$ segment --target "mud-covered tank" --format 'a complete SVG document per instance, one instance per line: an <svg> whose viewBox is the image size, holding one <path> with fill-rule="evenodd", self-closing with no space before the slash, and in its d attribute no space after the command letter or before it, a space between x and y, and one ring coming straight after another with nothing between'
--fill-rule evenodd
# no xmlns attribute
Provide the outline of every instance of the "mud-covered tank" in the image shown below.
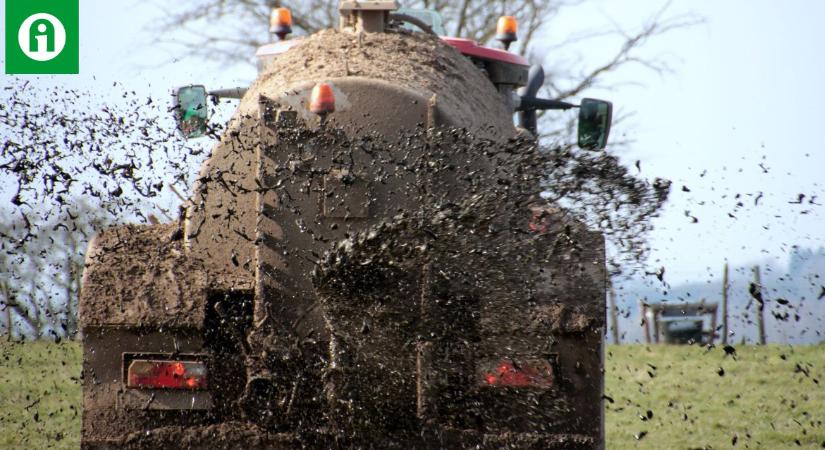
<svg viewBox="0 0 825 450"><path fill-rule="evenodd" d="M154 226L126 226L102 231L89 246L80 307L84 357L82 443L87 448L603 448L603 352L605 269L603 238L540 199L537 180L526 167L536 151L532 130L514 126L513 114L544 108L531 91L526 59L464 40L434 36L425 22L397 12L395 2L341 2L341 28L266 47L259 53L266 62L254 84L244 90L236 113L206 161L178 222ZM310 104L320 83L331 90L334 106L321 111ZM581 112L588 125L609 123L609 111L597 108ZM425 32L414 32L396 25L407 20Z"/></svg>

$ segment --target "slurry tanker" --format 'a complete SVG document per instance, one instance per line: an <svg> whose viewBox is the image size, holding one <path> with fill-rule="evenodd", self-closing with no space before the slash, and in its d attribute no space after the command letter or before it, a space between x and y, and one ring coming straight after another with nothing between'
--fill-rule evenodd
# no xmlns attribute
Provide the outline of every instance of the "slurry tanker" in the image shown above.
<svg viewBox="0 0 825 450"><path fill-rule="evenodd" d="M507 47L518 37L515 18L501 18L497 36L506 49L487 47L471 40L444 36L442 21L436 12L399 9L395 1L341 1L339 28L291 39L292 14L282 7L273 11L271 31L279 40L258 49L259 77L248 87L209 91L195 84L176 91L174 112L180 132L188 138L211 134L218 139L176 221L167 224L118 226L99 233L88 248L79 312L84 341L82 448L263 448L472 448L599 449L604 447L603 349L606 273L603 237L542 198L537 112L579 108L578 146L595 152L605 147L613 109L609 102L585 98L579 105L537 97L545 75ZM210 97L239 99L237 111L218 137L209 122Z"/></svg>

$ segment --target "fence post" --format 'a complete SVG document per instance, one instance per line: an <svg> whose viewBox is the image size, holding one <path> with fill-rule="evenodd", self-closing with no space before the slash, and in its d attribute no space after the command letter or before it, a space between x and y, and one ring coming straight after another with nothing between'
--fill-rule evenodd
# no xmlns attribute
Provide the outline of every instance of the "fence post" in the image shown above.
<svg viewBox="0 0 825 450"><path fill-rule="evenodd" d="M0 291L2 291L3 300L4 304L4 308L6 319L6 325L7 341L11 342L13 339L12 307L9 303L10 299L8 287L5 281L0 281Z"/></svg>
<svg viewBox="0 0 825 450"><path fill-rule="evenodd" d="M757 319L759 338L759 345L766 345L766 337L764 317L764 308L766 300L762 287L760 271L760 267L758 265L753 268L754 283L763 301L759 302L758 308Z"/></svg>
<svg viewBox="0 0 825 450"><path fill-rule="evenodd" d="M728 342L729 329L728 316L728 303L729 281L729 267L727 261L724 266L722 293L722 321L723 327L722 340L722 344L727 344Z"/></svg>
<svg viewBox="0 0 825 450"><path fill-rule="evenodd" d="M639 308L641 316L641 323L644 328L644 334L646 343L649 344L651 343L650 325L647 320L647 311L648 307L644 299L639 299Z"/></svg>

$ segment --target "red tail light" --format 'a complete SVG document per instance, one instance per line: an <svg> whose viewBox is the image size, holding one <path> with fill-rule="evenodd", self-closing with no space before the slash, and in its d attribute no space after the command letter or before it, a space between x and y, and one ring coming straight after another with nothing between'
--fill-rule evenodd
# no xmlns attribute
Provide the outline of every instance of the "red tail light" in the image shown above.
<svg viewBox="0 0 825 450"><path fill-rule="evenodd" d="M500 361L496 364L489 364L482 368L482 384L488 386L527 387L540 387L544 388L551 387L554 383L554 379L552 366L547 360L533 360L516 362L508 358Z"/></svg>
<svg viewBox="0 0 825 450"><path fill-rule="evenodd" d="M185 389L190 390L207 389L207 372L206 365L201 362L191 361L133 360L129 366L127 376L127 387L132 388L167 389Z"/></svg>
<svg viewBox="0 0 825 450"><path fill-rule="evenodd" d="M541 210L535 210L532 212L532 216L528 224L529 230L536 233L543 234L547 232L549 228L550 222L549 215L547 211Z"/></svg>

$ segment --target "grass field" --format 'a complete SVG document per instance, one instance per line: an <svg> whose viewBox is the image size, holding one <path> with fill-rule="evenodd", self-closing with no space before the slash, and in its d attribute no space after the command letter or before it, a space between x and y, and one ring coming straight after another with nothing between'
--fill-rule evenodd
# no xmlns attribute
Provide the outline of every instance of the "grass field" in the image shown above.
<svg viewBox="0 0 825 450"><path fill-rule="evenodd" d="M613 401L607 403L607 449L723 449L727 448L772 449L821 448L825 446L825 347L738 346L735 359L720 348L633 346L608 347L606 393ZM0 348L0 448L77 448L79 444L80 404L80 347L76 344L55 344L43 343L11 344L1 343Z"/></svg>
<svg viewBox="0 0 825 450"><path fill-rule="evenodd" d="M2 342L0 346L0 449L18 449L79 448L80 406L80 376L81 348L77 343L59 344L44 342L13 344Z"/></svg>
<svg viewBox="0 0 825 450"><path fill-rule="evenodd" d="M825 448L825 346L790 347L786 346L738 346L735 360L720 348L709 350L698 347L665 347L633 345L608 347L606 393L614 402L607 404L607 447L619 449L641 448L648 449L727 449L731 448L770 449Z"/></svg>

